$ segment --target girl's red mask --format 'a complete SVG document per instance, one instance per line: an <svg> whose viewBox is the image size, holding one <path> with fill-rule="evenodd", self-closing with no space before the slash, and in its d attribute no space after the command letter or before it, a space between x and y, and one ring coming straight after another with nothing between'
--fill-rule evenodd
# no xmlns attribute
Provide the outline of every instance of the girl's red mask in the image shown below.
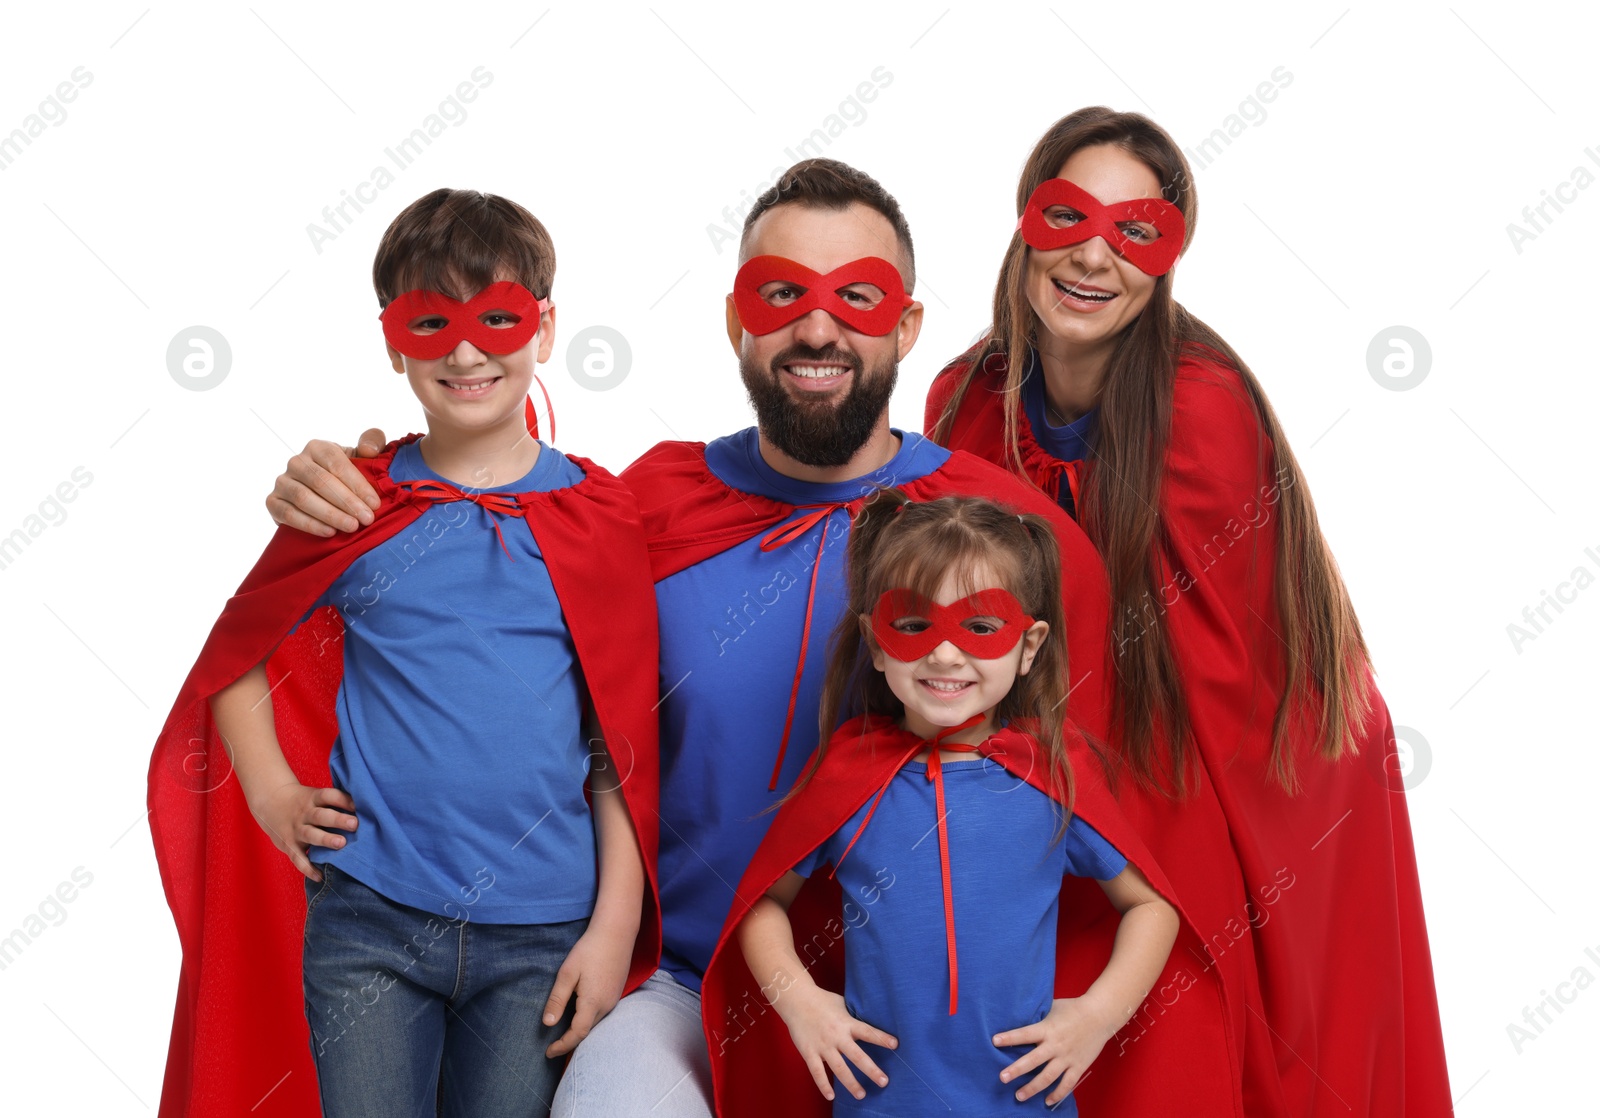
<svg viewBox="0 0 1600 1118"><path fill-rule="evenodd" d="M1114 249L1147 275L1160 276L1172 269L1183 247L1186 227L1181 209L1164 199L1137 199L1106 205L1072 182L1057 178L1044 181L1031 195L1017 224L1024 241L1035 250L1052 250L1080 243L1099 235ZM1052 225L1045 215L1052 206L1064 206L1082 215L1081 219L1064 226ZM1121 226L1131 221L1155 228L1155 240L1142 241L1128 236Z"/></svg>
<svg viewBox="0 0 1600 1118"><path fill-rule="evenodd" d="M759 336L773 332L820 307L851 330L877 338L893 332L904 309L912 304L897 268L882 258L868 257L849 262L824 275L794 261L771 255L752 258L737 271L733 296L740 324L746 332ZM781 306L771 305L760 294L761 287L776 280L806 291L800 298ZM871 308L847 300L839 292L858 283L871 285L883 292L883 297Z"/></svg>
<svg viewBox="0 0 1600 1118"><path fill-rule="evenodd" d="M511 354L529 343L537 333L543 313L551 306L549 300L537 298L519 283L500 281L487 287L465 303L439 292L417 289L398 296L385 307L380 317L386 339L393 348L408 357L430 361L445 356L464 339L483 352L499 355ZM428 334L414 333L410 324L424 318L443 318L446 324ZM480 320L495 311L518 320L507 327L491 327Z"/></svg>
<svg viewBox="0 0 1600 1118"><path fill-rule="evenodd" d="M976 659L993 660L1005 655L1016 647L1026 630L1035 623L1010 592L999 587L977 592L944 607L909 589L890 589L880 596L872 615L872 632L879 646L888 656L903 662L920 661L946 640ZM897 622L911 621L923 627L910 631L895 627ZM976 632L967 625L980 621L993 632Z"/></svg>

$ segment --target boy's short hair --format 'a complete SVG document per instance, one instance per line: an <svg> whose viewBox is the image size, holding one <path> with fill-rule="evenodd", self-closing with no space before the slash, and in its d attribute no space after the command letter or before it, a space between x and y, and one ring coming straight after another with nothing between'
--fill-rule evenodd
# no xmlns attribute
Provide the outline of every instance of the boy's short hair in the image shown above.
<svg viewBox="0 0 1600 1118"><path fill-rule="evenodd" d="M440 188L414 201L399 214L384 233L373 264L373 281L381 308L405 292L419 288L437 291L464 300L501 277L496 273L509 273L537 298L549 298L556 265L554 243L544 225L525 208L504 197L473 190Z"/></svg>
<svg viewBox="0 0 1600 1118"><path fill-rule="evenodd" d="M907 266L905 285L909 293L915 286L914 250L909 226L895 198L873 177L843 162L827 158L811 158L795 164L785 171L776 183L758 197L744 220L740 246L743 253L753 225L767 211L784 204L796 204L816 209L843 211L855 202L879 212L892 226Z"/></svg>

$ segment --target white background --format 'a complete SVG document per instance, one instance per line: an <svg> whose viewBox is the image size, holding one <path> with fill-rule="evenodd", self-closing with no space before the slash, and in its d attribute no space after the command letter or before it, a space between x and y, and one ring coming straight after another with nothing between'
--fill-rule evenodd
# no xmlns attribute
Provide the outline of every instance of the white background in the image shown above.
<svg viewBox="0 0 1600 1118"><path fill-rule="evenodd" d="M19 926L81 865L93 881L0 975L6 1108L136 1116L156 1107L179 958L143 815L150 745L212 621L272 531L261 502L289 453L317 435L347 442L372 423L395 435L417 427L415 403L385 362L369 275L377 237L405 203L441 185L505 193L539 214L557 241L560 336L544 377L557 401L560 444L618 469L659 438L711 439L751 422L722 324L736 259L709 236L877 68L893 78L825 151L877 176L902 203L914 232L926 325L891 410L897 427L918 429L926 384L984 326L1023 158L1053 119L1090 103L1148 112L1191 150L1280 66L1293 80L1198 177L1199 236L1177 271L1177 296L1231 340L1263 380L1311 482L1321 520L1353 594L1395 719L1427 742L1428 766L1409 795L1455 1096L1461 1115L1575 1112L1600 1032L1600 990L1562 987L1572 1003L1519 1052L1507 1028L1580 967L1600 977L1600 907L1594 897L1597 588L1583 590L1519 649L1506 629L1581 566L1600 576L1600 521L1594 506L1593 260L1600 188L1585 189L1518 251L1506 227L1600 154L1591 15L1557 6L1113 5L704 5L335 6L265 2L247 6L38 5L8 12L0 75L0 135L20 125L79 66L93 80L0 174L8 351L0 536L20 527L78 466L93 480L0 576L6 725L0 936ZM479 66L493 75L466 113L319 252L306 231ZM1419 330L1432 346L1429 376L1410 391L1386 390L1368 370L1368 343L1395 324ZM567 340L589 324L621 331L633 365L615 390L588 391L569 370ZM233 364L219 387L196 392L168 374L168 343L195 324L225 335Z"/></svg>

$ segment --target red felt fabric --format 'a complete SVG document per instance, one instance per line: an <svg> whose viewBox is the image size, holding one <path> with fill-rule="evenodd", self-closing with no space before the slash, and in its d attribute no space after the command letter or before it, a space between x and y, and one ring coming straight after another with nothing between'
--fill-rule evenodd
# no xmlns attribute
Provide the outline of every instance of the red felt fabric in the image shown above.
<svg viewBox="0 0 1600 1118"><path fill-rule="evenodd" d="M1434 1116L1452 1112L1440 1021L1404 791L1396 782L1394 728L1372 681L1373 713L1358 734L1359 756L1331 764L1312 755L1310 733L1296 734L1296 760L1307 791L1290 797L1270 775L1273 712L1285 682L1274 583L1279 485L1272 475L1272 449L1238 372L1212 351L1195 348L1179 363L1160 499L1166 534L1157 554L1165 616L1186 694L1200 761L1198 788L1177 805L1122 781L1120 806L1174 883L1224 974L1236 1030L1245 1029L1244 1097L1250 1114ZM1004 462L1001 399L1006 365L993 358L974 380L960 404L948 445ZM1023 474L1053 497L1070 469L1040 448L1022 416L1020 433ZM939 374L927 399L926 422L931 429L967 371L960 361Z"/></svg>
<svg viewBox="0 0 1600 1118"><path fill-rule="evenodd" d="M718 1115L728 1118L759 1114L772 1118L826 1118L831 1112L794 1047L782 1019L769 1007L737 944L737 928L753 904L785 873L841 827L891 775L916 740L885 717L869 716L849 721L833 734L825 759L810 784L781 809L743 879L703 983L703 1023L710 1052ZM1244 1115L1234 1075L1225 992L1216 972L1195 964L1200 938L1180 899L1099 777L1100 768L1075 729L1068 726L1068 741L1076 788L1072 809L1121 851L1179 911L1183 919L1177 944L1145 1003L1105 1048L1075 1092L1082 1114L1126 1116L1193 1115L1208 1118ZM1064 878L1057 940L1056 997L1080 995L1107 964L1119 917L1095 881ZM789 912L801 958L815 958L811 976L823 987L843 993L843 962L848 942L837 884L820 871L809 878ZM1010 727L989 738L980 750L1049 796L1048 759L1033 736Z"/></svg>
<svg viewBox="0 0 1600 1118"><path fill-rule="evenodd" d="M361 554L415 521L429 504L428 496L396 486L387 475L393 453L416 434L389 445L377 458L354 460L383 499L372 525L327 539L281 527L216 622L160 733L149 770L149 818L164 888L178 929L183 958L160 1113L165 1118L313 1116L320 1112L301 984L301 949L305 907L302 876L253 821L214 725L208 699L267 657L276 731L287 761L305 785L330 785L328 755L337 731L334 703L343 669L342 624L333 608L321 610L285 640L285 636L327 587ZM587 477L570 488L519 496L562 606L603 733L617 765L648 877L642 922L628 978L630 991L655 970L660 950L659 902L655 878L658 826L656 611L636 505L619 480L586 459L573 457Z"/></svg>

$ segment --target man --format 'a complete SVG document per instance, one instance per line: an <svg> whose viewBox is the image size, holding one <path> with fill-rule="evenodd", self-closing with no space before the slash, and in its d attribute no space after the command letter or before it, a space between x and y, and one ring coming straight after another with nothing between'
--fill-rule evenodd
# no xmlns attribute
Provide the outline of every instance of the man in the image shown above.
<svg viewBox="0 0 1600 1118"><path fill-rule="evenodd" d="M727 298L727 330L758 425L708 444L666 441L645 454L621 475L637 496L650 545L661 633L661 890L664 950L660 970L597 1025L577 1049L556 1098L556 1115L710 1115L710 1076L698 987L741 876L773 816L766 811L789 789L819 739L816 715L829 633L840 620L845 592L843 565L851 515L872 490L892 485L918 501L953 494L979 495L1049 516L1062 546L1072 718L1093 736L1104 736L1107 722L1104 641L1108 610L1104 571L1084 534L1053 501L989 463L889 427L888 406L899 364L917 340L924 307L909 296L916 278L910 232L896 202L873 178L834 160L815 159L796 164L758 200L745 221L736 296ZM266 504L277 522L324 534L353 530L376 500L339 445L317 440L292 459ZM386 440L369 430L355 453L370 454Z"/></svg>

